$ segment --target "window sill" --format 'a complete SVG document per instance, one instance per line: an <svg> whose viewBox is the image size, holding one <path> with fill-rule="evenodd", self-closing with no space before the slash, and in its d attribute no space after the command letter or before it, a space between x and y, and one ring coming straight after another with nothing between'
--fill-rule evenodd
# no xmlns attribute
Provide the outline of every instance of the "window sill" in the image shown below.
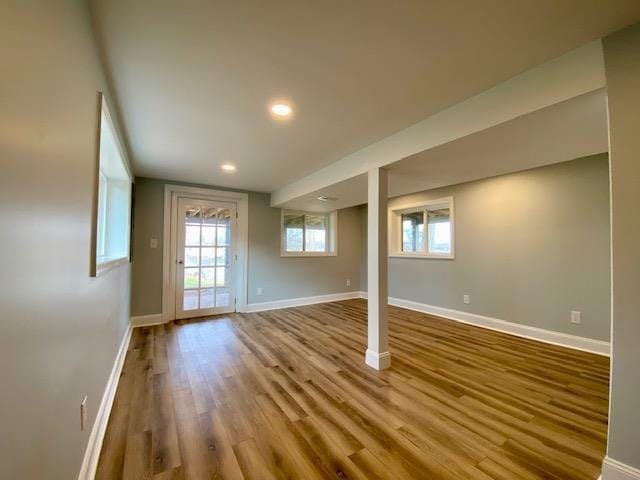
<svg viewBox="0 0 640 480"><path fill-rule="evenodd" d="M442 255L434 254L428 254L414 253L416 254L408 253L393 253L389 254L389 258L398 258L421 259L431 259L450 260L454 260L455 256L451 254L440 254Z"/></svg>
<svg viewBox="0 0 640 480"><path fill-rule="evenodd" d="M96 277L101 275L105 273L122 265L129 263L129 257L119 257L121 258L107 259L103 260L96 265Z"/></svg>
<svg viewBox="0 0 640 480"><path fill-rule="evenodd" d="M337 256L337 252L293 252L289 253L281 252L281 257L333 257Z"/></svg>

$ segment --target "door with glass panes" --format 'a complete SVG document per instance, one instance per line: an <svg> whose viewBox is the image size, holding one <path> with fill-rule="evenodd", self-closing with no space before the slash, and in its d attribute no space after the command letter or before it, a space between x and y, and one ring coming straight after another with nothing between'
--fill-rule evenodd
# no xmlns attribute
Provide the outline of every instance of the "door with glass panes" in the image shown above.
<svg viewBox="0 0 640 480"><path fill-rule="evenodd" d="M178 210L176 288L176 318L187 318L215 314L229 313L235 311L235 300L233 276L236 257L234 246L236 223L236 207L234 203L219 202L186 198L178 198Z"/></svg>

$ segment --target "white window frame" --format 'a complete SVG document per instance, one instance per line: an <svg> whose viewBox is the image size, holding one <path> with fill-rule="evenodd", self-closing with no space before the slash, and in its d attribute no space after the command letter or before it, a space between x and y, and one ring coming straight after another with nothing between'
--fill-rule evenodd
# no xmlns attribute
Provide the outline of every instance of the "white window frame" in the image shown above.
<svg viewBox="0 0 640 480"><path fill-rule="evenodd" d="M114 268L130 262L132 213L131 206L133 201L132 194L133 177L127 156L119 137L119 133L114 124L105 96L99 91L98 96L98 115L96 148L94 212L92 223L92 257L90 267L90 276L96 277ZM126 243L126 254L115 257L105 256L104 247L107 240L107 234L105 226L108 220L107 215L107 207L109 199L108 189L100 191L100 183L108 184L108 179L100 169L100 147L102 128L102 117L103 113L114 135L116 144L129 182L129 207L127 212ZM103 251L98 251L101 245ZM100 233L102 238L98 238ZM97 227L101 224L102 228Z"/></svg>
<svg viewBox="0 0 640 480"><path fill-rule="evenodd" d="M442 198L406 204L400 204L389 209L389 257L402 258L435 259L440 259L453 260L455 257L455 224L454 201L453 197L444 197ZM450 212L451 236L451 252L445 254L428 252L428 211L441 208L449 208ZM417 252L404 252L402 249L402 215L416 212L423 212L424 218L424 231L423 236L424 250Z"/></svg>
<svg viewBox="0 0 640 480"><path fill-rule="evenodd" d="M280 231L281 241L281 257L328 257L337 255L337 211L327 212L317 212L281 209ZM297 252L286 252L286 242L284 224L284 219L285 215L305 215L324 216L327 218L326 243L327 250L323 252L309 252L305 251ZM303 227L303 250L304 246L305 233Z"/></svg>

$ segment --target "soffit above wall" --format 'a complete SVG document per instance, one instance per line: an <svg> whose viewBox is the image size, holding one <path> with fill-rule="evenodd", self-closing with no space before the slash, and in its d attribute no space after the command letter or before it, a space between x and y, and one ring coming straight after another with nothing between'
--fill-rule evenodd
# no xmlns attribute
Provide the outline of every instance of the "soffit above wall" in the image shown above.
<svg viewBox="0 0 640 480"><path fill-rule="evenodd" d="M389 172L389 196L392 197L514 172L575 159L608 151L606 99L606 91L602 89L546 108L426 151L405 158L388 166ZM314 211L327 211L367 203L367 184L366 173L314 192L287 203L283 207ZM321 194L338 199L333 202L323 202L316 200Z"/></svg>

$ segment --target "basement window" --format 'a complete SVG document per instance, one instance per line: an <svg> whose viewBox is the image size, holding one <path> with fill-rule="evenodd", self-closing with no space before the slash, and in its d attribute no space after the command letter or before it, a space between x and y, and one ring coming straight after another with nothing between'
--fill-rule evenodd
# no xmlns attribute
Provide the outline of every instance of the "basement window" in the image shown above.
<svg viewBox="0 0 640 480"><path fill-rule="evenodd" d="M132 178L120 144L117 135L107 104L103 95L101 105L99 140L99 155L96 228L95 239L95 275L129 260L131 221Z"/></svg>
<svg viewBox="0 0 640 480"><path fill-rule="evenodd" d="M337 218L337 212L325 213L318 213L282 210L281 219L281 256L336 256Z"/></svg>
<svg viewBox="0 0 640 480"><path fill-rule="evenodd" d="M390 256L397 257L436 258L454 259L454 231L453 198L449 197L410 205L405 205L391 210L389 230L390 234L389 242L390 250Z"/></svg>

